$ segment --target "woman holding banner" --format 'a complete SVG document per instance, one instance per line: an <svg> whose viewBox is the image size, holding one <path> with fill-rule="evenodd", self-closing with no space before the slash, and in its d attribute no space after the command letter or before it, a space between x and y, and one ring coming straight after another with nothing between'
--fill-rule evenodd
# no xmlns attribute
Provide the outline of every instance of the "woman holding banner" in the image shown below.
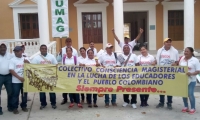
<svg viewBox="0 0 200 120"><path fill-rule="evenodd" d="M63 56L63 61L62 59L63 63L61 64L66 65L77 65L77 60L76 56L73 56L72 53L73 49L71 47L67 47L66 49L66 53L68 53ZM70 103L69 108L72 108L74 106L74 102L78 104L76 105L80 108L82 108L82 105L80 103L80 97L78 93L69 93L70 100L71 104Z"/></svg>
<svg viewBox="0 0 200 120"><path fill-rule="evenodd" d="M156 63L155 58L151 55L149 54L146 47L144 46L140 47L141 56L140 54L138 57L140 67L141 66L152 66L153 64L153 67ZM147 102L149 97L149 95L147 94L140 94L140 97L141 103L140 107L144 107L149 106Z"/></svg>
<svg viewBox="0 0 200 120"><path fill-rule="evenodd" d="M81 65L83 64L83 62L87 57L86 53L86 49L83 47L82 47L79 49L81 57L80 55L78 58L78 64ZM81 103L84 103L85 98L84 93L81 93Z"/></svg>
<svg viewBox="0 0 200 120"><path fill-rule="evenodd" d="M191 106L191 110L189 110L188 103L188 98L183 98L184 105L184 109L183 107L182 112L189 112L189 114L194 114L196 112L195 108L195 104L194 89L196 85L196 75L200 73L200 64L198 59L194 57L194 53L193 55L194 49L191 47L187 47L186 49L185 47L184 56L180 58L179 65L182 66L187 66L188 68L188 74L187 72L188 78L188 94Z"/></svg>
<svg viewBox="0 0 200 120"><path fill-rule="evenodd" d="M84 63L79 65L81 66L97 66L97 67L101 65L98 63L98 60L94 58L94 51L92 49L88 49L90 50L87 50L88 59L87 57L83 62ZM90 108L92 108L92 100L91 101L92 97L92 94L87 94L87 100L89 109ZM93 104L94 107L98 107L96 103L97 99L97 94L93 94L93 100L94 106Z"/></svg>

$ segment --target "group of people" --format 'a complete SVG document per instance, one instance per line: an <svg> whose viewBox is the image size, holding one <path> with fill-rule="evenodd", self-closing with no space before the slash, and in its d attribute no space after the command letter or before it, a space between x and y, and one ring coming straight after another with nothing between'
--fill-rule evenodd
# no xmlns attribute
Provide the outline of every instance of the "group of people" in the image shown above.
<svg viewBox="0 0 200 120"><path fill-rule="evenodd" d="M39 64L58 64L59 61L64 65L94 66L111 67L121 67L144 66L152 66L156 65L163 66L188 66L188 72L186 73L189 77L188 78L188 94L191 106L191 109L189 109L188 102L188 98L183 98L184 106L181 112L189 112L189 114L194 114L196 110L195 107L195 103L194 90L196 82L196 76L200 71L200 64L197 58L195 58L193 53L194 49L190 47L185 48L184 56L180 57L177 50L172 46L172 39L168 38L164 39L163 43L163 47L158 50L156 57L149 54L145 46L140 47L141 54L137 55L132 52L133 48L143 32L143 29L140 29L139 35L132 41L129 40L129 38L125 38L123 42L119 40L115 33L114 28L112 31L114 37L123 51L122 54L117 55L113 50L113 45L107 42L105 51L102 55L97 58L97 51L94 46L94 42L89 42L89 48L87 49L83 47L79 48L80 55L79 57L76 49L72 47L72 38L67 38L65 42L66 46L62 48L56 58L53 54L47 53L47 45L40 45L40 50L41 54L37 56L30 60L25 56L23 56L24 51L22 46L16 46L13 50L15 54L14 56L7 52L6 53L7 48L5 44L0 44L0 90L3 84L6 89L8 96L7 103L8 111L12 112L15 114L19 113L18 109L20 92L21 92L21 98L22 98L20 106L24 112L28 112L27 105L27 93L23 93L23 84L24 80L23 75L24 63ZM72 108L76 103L79 108L83 108L82 103L87 102L89 108L98 107L97 102L97 94L86 94L86 98L83 93L69 93L69 97L70 101L69 108ZM131 99L129 99L129 94L124 94L123 97L124 102L123 106L125 107L130 104L135 110L137 107L137 94L131 94ZM116 99L116 94L111 94L111 101L109 94L105 94L105 107L108 108L111 102L112 106L117 106ZM144 107L149 106L148 101L149 95L145 94L140 94L140 100L141 102L140 107ZM39 95L41 104L40 108L41 110L45 108L47 104L46 99L46 94L40 91ZM51 105L53 109L56 109L56 93L49 93ZM165 101L165 96L160 94L160 100L156 108L164 107ZM167 96L167 108L171 110L172 108L172 96ZM68 93L62 93L63 100L60 105L68 103ZM1 106L0 108L0 114L3 114Z"/></svg>

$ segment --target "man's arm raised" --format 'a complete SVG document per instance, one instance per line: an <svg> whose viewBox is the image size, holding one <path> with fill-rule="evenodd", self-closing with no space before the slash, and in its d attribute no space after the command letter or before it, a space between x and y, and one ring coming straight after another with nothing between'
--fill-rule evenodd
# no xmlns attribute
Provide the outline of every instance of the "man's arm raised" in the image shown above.
<svg viewBox="0 0 200 120"><path fill-rule="evenodd" d="M140 27L140 31L138 35L135 39L136 41L139 40L144 30L141 28Z"/></svg>
<svg viewBox="0 0 200 120"><path fill-rule="evenodd" d="M112 29L112 32L115 39L118 43L119 44L120 44L120 40L118 38L115 33L115 31L116 30Z"/></svg>

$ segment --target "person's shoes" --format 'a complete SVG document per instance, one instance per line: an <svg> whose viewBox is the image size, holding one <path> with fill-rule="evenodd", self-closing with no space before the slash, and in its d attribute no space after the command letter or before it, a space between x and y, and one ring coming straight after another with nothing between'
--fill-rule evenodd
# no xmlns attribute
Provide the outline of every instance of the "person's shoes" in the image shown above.
<svg viewBox="0 0 200 120"><path fill-rule="evenodd" d="M52 108L55 109L58 107L56 105L52 105Z"/></svg>
<svg viewBox="0 0 200 120"><path fill-rule="evenodd" d="M145 107L144 101L143 103L142 101L140 107Z"/></svg>
<svg viewBox="0 0 200 120"><path fill-rule="evenodd" d="M44 106L40 106L40 110L44 109L46 107Z"/></svg>
<svg viewBox="0 0 200 120"><path fill-rule="evenodd" d="M136 104L132 104L132 108L136 109L137 108Z"/></svg>
<svg viewBox="0 0 200 120"><path fill-rule="evenodd" d="M88 107L91 108L92 108L92 104L88 104Z"/></svg>
<svg viewBox="0 0 200 120"><path fill-rule="evenodd" d="M22 111L27 112L28 112L28 109L24 107L23 109L22 107Z"/></svg>
<svg viewBox="0 0 200 120"><path fill-rule="evenodd" d="M144 102L144 107L148 107L149 106L147 102Z"/></svg>
<svg viewBox="0 0 200 120"><path fill-rule="evenodd" d="M65 100L64 99L61 103L61 105L66 104L68 102Z"/></svg>
<svg viewBox="0 0 200 120"><path fill-rule="evenodd" d="M190 112L189 108L186 107L182 109L182 111L183 113Z"/></svg>
<svg viewBox="0 0 200 120"><path fill-rule="evenodd" d="M112 106L117 106L117 104L116 103L112 103Z"/></svg>
<svg viewBox="0 0 200 120"><path fill-rule="evenodd" d="M171 103L167 103L167 109L172 110L172 104Z"/></svg>
<svg viewBox="0 0 200 120"><path fill-rule="evenodd" d="M191 113L191 115L195 113L197 111L195 109L191 109L189 112L190 115Z"/></svg>
<svg viewBox="0 0 200 120"><path fill-rule="evenodd" d="M13 114L19 114L19 111L16 109L14 109L13 112Z"/></svg>
<svg viewBox="0 0 200 120"><path fill-rule="evenodd" d="M3 115L2 108L1 106L0 109L0 115Z"/></svg>
<svg viewBox="0 0 200 120"><path fill-rule="evenodd" d="M71 108L75 105L73 103L70 103L69 108Z"/></svg>
<svg viewBox="0 0 200 120"><path fill-rule="evenodd" d="M163 103L159 103L156 107L157 108L163 108L164 106L164 104Z"/></svg>
<svg viewBox="0 0 200 120"><path fill-rule="evenodd" d="M78 104L76 105L80 108L82 108L84 107L80 104Z"/></svg>
<svg viewBox="0 0 200 120"><path fill-rule="evenodd" d="M27 96L27 101L31 101L30 97Z"/></svg>
<svg viewBox="0 0 200 120"><path fill-rule="evenodd" d="M13 112L13 109L12 108L8 108L9 113L10 112Z"/></svg>
<svg viewBox="0 0 200 120"><path fill-rule="evenodd" d="M95 103L93 106L97 108L98 107Z"/></svg>
<svg viewBox="0 0 200 120"><path fill-rule="evenodd" d="M129 104L125 102L124 102L122 106L125 107Z"/></svg>
<svg viewBox="0 0 200 120"><path fill-rule="evenodd" d="M108 108L109 106L108 102L107 104L106 102L105 107Z"/></svg>

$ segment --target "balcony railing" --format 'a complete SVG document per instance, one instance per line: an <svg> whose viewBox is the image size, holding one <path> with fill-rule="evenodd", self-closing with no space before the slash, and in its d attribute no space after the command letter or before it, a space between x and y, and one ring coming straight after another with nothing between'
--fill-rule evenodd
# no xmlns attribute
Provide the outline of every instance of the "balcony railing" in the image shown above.
<svg viewBox="0 0 200 120"><path fill-rule="evenodd" d="M53 41L47 45L48 53L50 53L54 55L56 58L56 41ZM29 58L32 59L36 56L40 54L39 48L38 51Z"/></svg>
<svg viewBox="0 0 200 120"><path fill-rule="evenodd" d="M27 53L29 57L36 53L38 50L39 52L39 45L40 47L39 39L0 39L0 44L3 43L7 46L7 51L11 53L12 53L15 46L17 46L17 44L20 44L18 43L25 45L25 53Z"/></svg>

